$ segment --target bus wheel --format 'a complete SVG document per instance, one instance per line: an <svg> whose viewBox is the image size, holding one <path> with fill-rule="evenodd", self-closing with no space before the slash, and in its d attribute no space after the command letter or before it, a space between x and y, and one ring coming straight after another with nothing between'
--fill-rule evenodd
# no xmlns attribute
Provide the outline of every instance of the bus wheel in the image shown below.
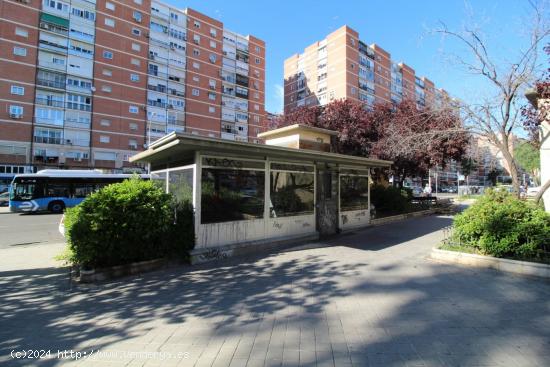
<svg viewBox="0 0 550 367"><path fill-rule="evenodd" d="M50 203L48 207L49 211L53 213L62 213L65 208L65 204L61 201L54 201Z"/></svg>

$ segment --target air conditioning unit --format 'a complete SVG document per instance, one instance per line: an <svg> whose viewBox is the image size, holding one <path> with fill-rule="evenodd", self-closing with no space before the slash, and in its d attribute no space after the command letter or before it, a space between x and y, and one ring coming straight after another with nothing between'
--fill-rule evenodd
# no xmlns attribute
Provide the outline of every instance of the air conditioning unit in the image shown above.
<svg viewBox="0 0 550 367"><path fill-rule="evenodd" d="M216 88L217 87L213 85L209 85L209 87L211 90L215 90Z"/></svg>
<svg viewBox="0 0 550 367"><path fill-rule="evenodd" d="M171 104L168 104L167 107L168 109L172 109L175 107Z"/></svg>
<svg viewBox="0 0 550 367"><path fill-rule="evenodd" d="M66 139L66 144L68 145L72 145L72 141L70 139Z"/></svg>
<svg viewBox="0 0 550 367"><path fill-rule="evenodd" d="M21 119L22 117L22 115L20 114L15 114L11 113L10 116L12 118L17 119Z"/></svg>
<svg viewBox="0 0 550 367"><path fill-rule="evenodd" d="M90 89L93 93L94 92L96 91L96 88L93 86L91 86Z"/></svg>

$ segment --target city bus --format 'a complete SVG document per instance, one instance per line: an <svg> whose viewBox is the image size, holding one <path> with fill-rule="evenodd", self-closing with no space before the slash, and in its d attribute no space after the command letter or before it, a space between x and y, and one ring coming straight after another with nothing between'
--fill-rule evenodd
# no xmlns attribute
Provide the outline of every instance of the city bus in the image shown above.
<svg viewBox="0 0 550 367"><path fill-rule="evenodd" d="M86 196L97 190L109 184L119 182L132 177L132 174L105 174L95 170L48 170L39 171L34 174L24 174L15 176L11 184L9 203L10 212L32 212L47 211L55 213L61 213L66 208L75 206L82 202ZM150 175L138 175L143 179L148 179Z"/></svg>

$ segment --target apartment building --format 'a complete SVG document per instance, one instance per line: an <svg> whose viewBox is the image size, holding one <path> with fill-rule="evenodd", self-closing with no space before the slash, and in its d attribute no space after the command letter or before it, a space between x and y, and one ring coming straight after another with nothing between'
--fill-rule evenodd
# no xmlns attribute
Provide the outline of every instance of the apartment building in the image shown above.
<svg viewBox="0 0 550 367"><path fill-rule="evenodd" d="M372 107L376 103L397 103L406 98L415 100L420 109L428 103L439 103L448 96L444 90L436 89L433 82L426 78L417 76L413 68L402 62L398 63L392 60L390 53L376 44L368 45L361 40L358 32L347 26L343 26L330 34L324 39L306 47L303 53L293 55L284 61L284 112L289 112L301 106L324 105L333 100L342 99L349 99L362 102Z"/></svg>
<svg viewBox="0 0 550 367"><path fill-rule="evenodd" d="M265 124L265 43L252 35L243 36L225 29L223 23L189 8L181 10L160 2L147 0L5 0L0 3L0 35L3 45L0 49L0 173L20 173L48 167L81 168L97 168L109 171L123 171L137 168L128 158L155 140L172 131L242 141L259 142L257 134L263 131Z"/></svg>

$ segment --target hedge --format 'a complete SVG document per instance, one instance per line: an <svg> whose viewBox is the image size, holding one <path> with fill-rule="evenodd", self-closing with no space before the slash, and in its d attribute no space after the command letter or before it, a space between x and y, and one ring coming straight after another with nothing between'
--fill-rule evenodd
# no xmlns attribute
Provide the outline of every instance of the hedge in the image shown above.
<svg viewBox="0 0 550 367"><path fill-rule="evenodd" d="M487 190L485 194L461 214L454 217L452 243L468 247L480 253L497 257L506 257L533 260L543 260L548 258L548 252L550 244L550 215L532 204L521 200L509 193L504 191Z"/></svg>
<svg viewBox="0 0 550 367"><path fill-rule="evenodd" d="M193 209L190 203L177 203L171 194L167 194L151 181L133 178L123 182L110 185L90 195L79 205L66 211L65 218L65 231L70 249L72 253L71 260L85 268L97 268L167 257L185 259L194 245Z"/></svg>

